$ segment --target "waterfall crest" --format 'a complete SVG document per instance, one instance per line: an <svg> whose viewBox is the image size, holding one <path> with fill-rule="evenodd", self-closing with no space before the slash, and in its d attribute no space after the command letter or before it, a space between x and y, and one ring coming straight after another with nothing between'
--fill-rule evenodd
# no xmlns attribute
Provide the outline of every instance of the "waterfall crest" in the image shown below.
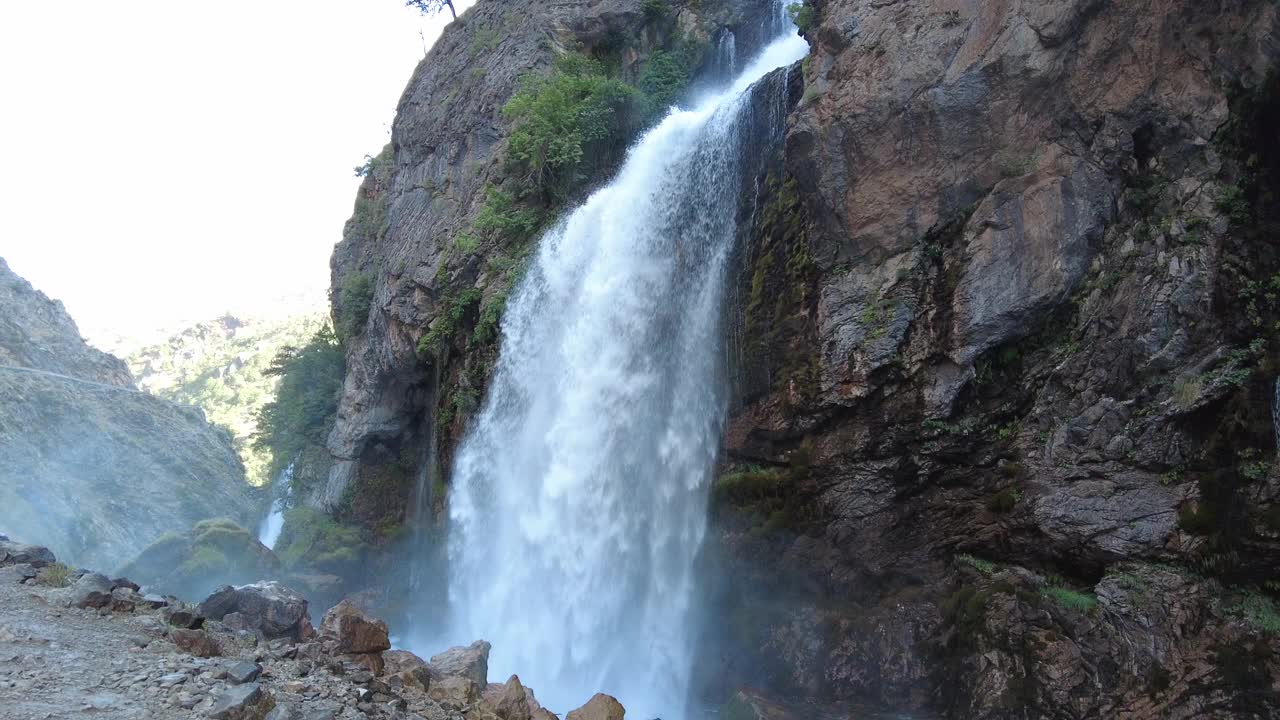
<svg viewBox="0 0 1280 720"><path fill-rule="evenodd" d="M705 534L707 489L716 458L726 409L722 306L744 188L740 170L753 82L804 57L808 45L789 27L728 85L690 109L675 109L632 147L618 175L544 236L529 271L509 300L502 324L501 351L485 401L455 457L450 500L450 642L492 641L491 676L499 679L517 671L547 707L564 713L599 691L619 697L631 718L676 717L684 712L692 651L691 609L696 599L694 560Z"/></svg>

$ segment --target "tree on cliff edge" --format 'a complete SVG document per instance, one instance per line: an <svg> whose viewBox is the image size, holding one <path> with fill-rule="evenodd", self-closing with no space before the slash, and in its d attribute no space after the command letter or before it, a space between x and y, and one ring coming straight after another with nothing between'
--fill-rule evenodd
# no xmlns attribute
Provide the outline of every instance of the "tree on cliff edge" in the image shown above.
<svg viewBox="0 0 1280 720"><path fill-rule="evenodd" d="M447 6L456 21L457 15L452 0L406 0L406 6L414 7L420 10L423 14L428 15L434 14L440 11Z"/></svg>

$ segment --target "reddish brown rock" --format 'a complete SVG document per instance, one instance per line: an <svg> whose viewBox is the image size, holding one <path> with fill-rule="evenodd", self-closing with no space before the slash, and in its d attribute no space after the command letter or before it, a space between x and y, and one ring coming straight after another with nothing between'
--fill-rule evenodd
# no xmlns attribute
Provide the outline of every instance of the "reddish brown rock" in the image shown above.
<svg viewBox="0 0 1280 720"><path fill-rule="evenodd" d="M390 649L388 628L385 622L368 616L348 600L344 600L326 612L321 624L320 635L335 639L337 651L341 653L373 653Z"/></svg>

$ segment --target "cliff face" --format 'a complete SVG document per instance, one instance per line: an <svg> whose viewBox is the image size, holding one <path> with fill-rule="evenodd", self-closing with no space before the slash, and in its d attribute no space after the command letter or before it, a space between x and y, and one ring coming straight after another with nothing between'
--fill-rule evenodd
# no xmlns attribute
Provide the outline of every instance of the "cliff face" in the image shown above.
<svg viewBox="0 0 1280 720"><path fill-rule="evenodd" d="M761 201L743 226L746 243L736 304L737 386L714 503L707 572L715 592L699 680L708 699L723 699L742 684L803 698L933 709L954 717L1223 717L1275 715L1280 672L1274 569L1280 565L1280 488L1273 417L1280 323L1277 190L1280 176L1277 8L1260 0L886 2L882 0L813 1L798 15L813 52L791 76L793 105L780 165L760 179ZM399 108L392 143L373 164L333 263L335 318L364 308L346 339L349 373L329 450L335 462L314 504L373 514L404 507L412 477L440 472L483 385L496 348L459 341L424 360L419 341L452 322L470 328L500 288L511 249L488 237L460 250L490 185L503 185L508 123L500 112L521 73L569 47L617 59L623 75L685 33L710 41L732 27L743 58L758 44L746 19L762 7L677 3L659 19L628 3L559 3L528 12L498 1L482 3L449 29L415 74Z"/></svg>
<svg viewBox="0 0 1280 720"><path fill-rule="evenodd" d="M785 154L788 176L773 197L781 219L757 225L749 301L742 306L744 387L726 441L726 470L768 475L776 485L769 497L727 496L717 509L718 551L732 568L717 615L729 678L798 694L940 708L957 717L1236 717L1278 713L1273 569L1280 563L1279 487L1272 410L1280 338L1272 282L1280 263L1275 243L1279 124L1277 6L1266 2L827 2L814 3L803 99L792 113ZM780 260L804 247L813 261L800 273L783 271Z"/></svg>
<svg viewBox="0 0 1280 720"><path fill-rule="evenodd" d="M107 385L132 387L133 381L126 364L118 358L90 347L81 339L78 329L59 301L54 301L35 289L24 279L12 272L5 261L0 257L0 307L22 311L4 313L0 318L0 365L28 368Z"/></svg>
<svg viewBox="0 0 1280 720"><path fill-rule="evenodd" d="M415 72L398 107L390 145L373 161L332 262L332 304L347 352L348 373L336 424L327 442L333 461L326 484L310 501L329 510L350 509L363 519L385 513L387 504L403 505L415 477L422 473L438 476L482 389L497 348L455 342L433 359L418 350L424 336L450 323L469 335L480 312L504 294L527 246L473 232L490 187L509 187L512 180L505 158L511 123L501 112L527 72L546 72L557 56L578 53L597 59L619 77L634 82L647 58L656 50L691 47L694 75L712 72L716 61L715 42L732 29L740 58L761 45L765 2L720 0L662 3L646 11L638 0L520 3L496 0L480 3L448 27Z"/></svg>
<svg viewBox="0 0 1280 720"><path fill-rule="evenodd" d="M184 531L203 518L226 515L248 523L256 520L256 508L244 479L244 472L226 432L209 425L200 410L155 398L135 389L124 362L87 346L61 305L38 293L0 261L0 324L5 324L0 346L6 365L0 369L0 528L49 547L69 562L116 568L166 531Z"/></svg>

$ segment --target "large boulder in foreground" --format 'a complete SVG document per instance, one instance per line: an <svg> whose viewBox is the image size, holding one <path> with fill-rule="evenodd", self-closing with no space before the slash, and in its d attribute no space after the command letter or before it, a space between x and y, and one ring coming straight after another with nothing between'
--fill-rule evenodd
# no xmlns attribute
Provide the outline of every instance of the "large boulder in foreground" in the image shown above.
<svg viewBox="0 0 1280 720"><path fill-rule="evenodd" d="M624 720L625 709L616 699L611 696L603 694L595 694L584 706L568 713L565 720Z"/></svg>
<svg viewBox="0 0 1280 720"><path fill-rule="evenodd" d="M186 534L167 533L156 540L123 568L123 573L149 588L195 601L206 596L214 590L225 585L243 585L271 578L279 573L281 564L271 550L257 540L256 536L230 518L218 518L197 522Z"/></svg>
<svg viewBox="0 0 1280 720"><path fill-rule="evenodd" d="M320 625L320 634L333 639L336 643L336 650L342 654L379 652L391 649L387 625L384 621L368 616L347 599L327 611Z"/></svg>
<svg viewBox="0 0 1280 720"><path fill-rule="evenodd" d="M27 564L35 568L41 568L56 562L56 558L53 552L46 547L34 545L29 545L12 541L0 535L0 565Z"/></svg>
<svg viewBox="0 0 1280 720"><path fill-rule="evenodd" d="M485 640L479 640L466 647L454 647L434 656L430 660L430 666L434 675L445 677L462 677L468 679L481 691L487 686L488 656L492 645Z"/></svg>
<svg viewBox="0 0 1280 720"><path fill-rule="evenodd" d="M235 587L227 586L220 588L203 601L197 608L198 613L209 619L219 621L236 628L251 629L259 632L268 639L287 638L296 641L304 641L316 635L308 614L308 603L301 595L289 588L278 583L270 581Z"/></svg>

